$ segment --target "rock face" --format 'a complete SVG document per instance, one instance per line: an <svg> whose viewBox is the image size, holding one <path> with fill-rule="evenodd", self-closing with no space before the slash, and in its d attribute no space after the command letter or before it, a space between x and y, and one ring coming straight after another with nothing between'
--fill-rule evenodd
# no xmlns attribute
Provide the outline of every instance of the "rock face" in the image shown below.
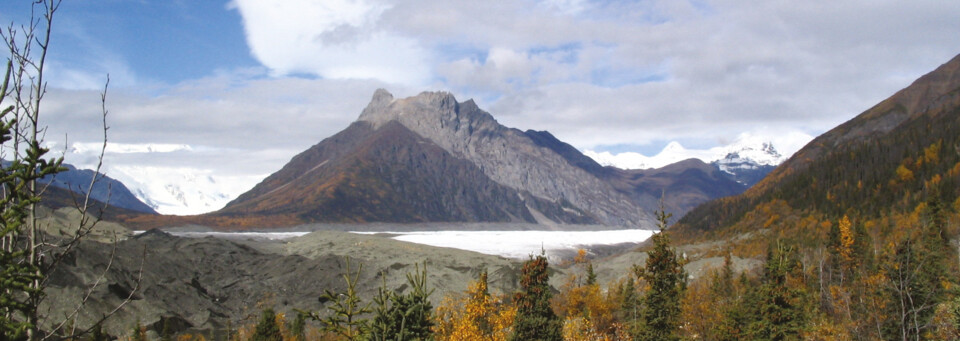
<svg viewBox="0 0 960 341"><path fill-rule="evenodd" d="M600 223L617 226L651 226L652 218L625 195L613 189L609 184L570 162L559 153L538 143L524 132L502 126L488 113L482 110L471 100L459 104L452 94L441 92L426 92L414 97L398 100L384 90L378 90L367 108L362 111L359 121L370 122L376 129L394 120L421 136L430 140L456 157L465 159L477 165L493 181L547 200L556 202L565 201L597 217Z"/></svg>
<svg viewBox="0 0 960 341"><path fill-rule="evenodd" d="M447 92L425 92L413 97L397 99L383 89L376 91L370 103L351 126L296 156L280 170L217 212L199 217L193 223L223 226L274 226L321 222L516 222L546 225L565 224L588 224L653 229L655 225L651 212L657 209L662 195L668 209L678 217L697 204L716 197L740 193L745 187L720 174L717 167L701 163L683 162L658 170L628 171L602 166L573 147L542 131L522 131L503 126L471 100L460 102Z"/></svg>
<svg viewBox="0 0 960 341"><path fill-rule="evenodd" d="M456 157L395 121L390 121L375 129L368 122L356 122L347 129L300 154L280 170L229 204L216 214L231 216L274 216L281 220L300 222L420 222L455 221L526 222L597 223L593 216L568 203L543 199L493 181L471 162Z"/></svg>

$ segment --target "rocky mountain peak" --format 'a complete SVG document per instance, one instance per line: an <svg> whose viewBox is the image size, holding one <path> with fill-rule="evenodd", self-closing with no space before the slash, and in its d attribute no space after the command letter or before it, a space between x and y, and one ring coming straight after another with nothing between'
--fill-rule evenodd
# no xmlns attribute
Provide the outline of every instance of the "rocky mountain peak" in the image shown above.
<svg viewBox="0 0 960 341"><path fill-rule="evenodd" d="M472 99L460 104L450 92L423 92L416 96L396 100L388 91L378 89L369 104L363 111L358 120L372 124L373 128L377 129L392 121L396 121L423 137L430 139L456 155L462 155L463 143L468 143L475 134L482 131L488 133L502 132L506 128L502 126L488 113L480 109Z"/></svg>
<svg viewBox="0 0 960 341"><path fill-rule="evenodd" d="M374 94L372 100L360 115L359 120L371 123L377 128L390 121L398 121L409 128L414 129L418 127L439 125L443 127L459 127L464 120L470 121L474 119L493 119L488 115L476 115L479 110L473 100L460 104L450 92L423 92L416 96L400 99L394 99L393 95L383 89L378 89Z"/></svg>
<svg viewBox="0 0 960 341"><path fill-rule="evenodd" d="M553 202L568 202L589 212L594 212L602 223L621 226L653 226L651 218L648 214L637 209L625 195L616 192L606 183L576 166L550 148L539 145L522 131L508 128L498 123L492 115L482 110L471 100L461 103L449 92L424 92L412 97L396 99L386 91L378 90L358 120L370 124L375 131L395 121L420 136L429 140L456 157L472 162L494 181L507 186Z"/></svg>
<svg viewBox="0 0 960 341"><path fill-rule="evenodd" d="M374 93L370 102L362 111L359 119L365 121L370 121L370 122L383 120L383 118L378 117L383 113L387 112L386 108L394 101L394 97L391 93L384 89L378 88Z"/></svg>

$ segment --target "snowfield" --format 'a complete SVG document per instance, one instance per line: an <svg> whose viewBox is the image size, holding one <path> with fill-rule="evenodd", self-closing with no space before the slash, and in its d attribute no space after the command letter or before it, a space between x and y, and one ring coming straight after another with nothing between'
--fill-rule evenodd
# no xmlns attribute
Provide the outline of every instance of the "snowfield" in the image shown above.
<svg viewBox="0 0 960 341"><path fill-rule="evenodd" d="M604 245L613 245L625 243L639 243L648 239L655 232L651 230L633 230L577 231L442 231L420 232L396 232L393 239L409 242L440 247L447 247L518 259L524 259L531 255L539 254L543 248L547 253ZM370 232L356 232L366 234L374 234Z"/></svg>
<svg viewBox="0 0 960 341"><path fill-rule="evenodd" d="M377 234L389 235L391 239L439 247L446 247L517 259L525 259L529 256L538 254L543 250L549 254L586 248L627 243L640 243L650 238L655 231L649 230L630 229L626 230L580 231L451 231L407 232L361 232L351 231L351 233L372 235ZM184 237L201 238L210 236L229 239L280 240L302 236L310 232L197 232L167 231L172 235ZM143 233L136 230L135 234Z"/></svg>

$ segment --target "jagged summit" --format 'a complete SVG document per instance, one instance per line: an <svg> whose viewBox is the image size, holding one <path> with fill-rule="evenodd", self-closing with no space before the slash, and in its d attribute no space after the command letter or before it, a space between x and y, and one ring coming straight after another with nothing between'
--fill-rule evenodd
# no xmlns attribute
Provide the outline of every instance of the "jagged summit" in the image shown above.
<svg viewBox="0 0 960 341"><path fill-rule="evenodd" d="M567 201L590 212L595 212L602 223L613 225L647 225L652 220L645 212L641 212L625 197L612 191L609 185L580 168L570 165L566 159L555 152L537 145L531 138L521 131L508 128L498 123L492 115L479 108L473 100L460 103L450 92L424 92L412 97L397 99L384 90L377 90L370 103L360 116L358 121L371 123L375 130L392 121L398 122L418 135L430 140L451 154L474 163L488 176L496 182L551 201Z"/></svg>
<svg viewBox="0 0 960 341"><path fill-rule="evenodd" d="M479 109L472 99L460 104L450 92L423 92L415 96L396 100L388 91L379 88L374 94L371 101L357 120L371 123L375 129L391 121L397 121L408 128L425 137L436 140L442 136L453 132L457 136L471 135L478 130L495 130L501 127L490 114Z"/></svg>
<svg viewBox="0 0 960 341"><path fill-rule="evenodd" d="M654 228L653 218L624 192L615 190L609 182L594 175L549 146L540 145L526 133L503 126L471 100L459 103L450 92L424 92L412 97L396 98L386 90L378 89L353 125L298 155L282 169L239 197L212 216L253 217L271 216L274 225L322 221L519 221L545 224L586 223L647 228Z"/></svg>

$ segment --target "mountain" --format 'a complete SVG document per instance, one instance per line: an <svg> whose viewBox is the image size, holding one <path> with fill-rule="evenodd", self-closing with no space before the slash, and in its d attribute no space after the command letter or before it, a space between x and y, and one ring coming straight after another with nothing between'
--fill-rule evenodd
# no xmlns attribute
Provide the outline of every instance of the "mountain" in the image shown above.
<svg viewBox="0 0 960 341"><path fill-rule="evenodd" d="M657 208L657 199L666 191L670 208L682 213L696 204L720 195L737 194L736 183L716 173L705 164L685 164L657 172L625 171L600 165L571 146L542 131L522 131L502 126L488 113L478 108L473 101L459 102L448 92L426 92L414 97L397 99L384 90L378 90L357 121L345 130L323 141L295 157L278 171L210 217L263 220L255 217L270 216L272 221L289 223L327 221L350 222L389 221L394 222L449 221L526 222L545 224L596 224L650 228L654 226L649 213ZM685 181L691 182L687 188L678 184ZM690 194L689 188L696 188L696 194Z"/></svg>
<svg viewBox="0 0 960 341"><path fill-rule="evenodd" d="M396 100L384 90L378 90L357 121L345 130L299 154L280 170L212 215L235 218L269 216L283 222L357 222L490 221L543 223L604 224L618 226L652 226L650 217L623 195L615 191L606 183L575 166L553 151L539 146L521 131L504 127L470 101L459 103L448 93L423 93L414 97Z"/></svg>
<svg viewBox="0 0 960 341"><path fill-rule="evenodd" d="M758 228L751 220L767 220L761 225L803 229L794 217L834 220L843 215L854 215L875 226L893 223L882 219L895 215L922 211L932 206L960 207L960 113L960 57L959 55L863 113L816 138L778 167L760 182L739 196L712 201L697 208L684 217L676 227L678 235L694 235L734 229L744 231Z"/></svg>
<svg viewBox="0 0 960 341"><path fill-rule="evenodd" d="M167 167L133 166L125 165L107 168L107 172L127 185L135 196L157 211L163 214L189 215L214 211L224 207L230 200L234 199L240 194L249 189L264 177L240 176L234 176L215 174L208 170L202 169Z"/></svg>
<svg viewBox="0 0 960 341"><path fill-rule="evenodd" d="M261 215L274 216L281 220L353 222L493 221L512 222L539 222L538 218L567 223L597 223L593 216L561 201L550 201L494 182L472 163L454 157L446 151L394 121L374 130L367 122L359 122L299 155L284 167L216 213L220 215Z"/></svg>
<svg viewBox="0 0 960 341"><path fill-rule="evenodd" d="M730 178L749 188L786 159L777 150L771 142L763 140L755 136L743 135L731 144L704 150L688 149L675 141L668 144L656 155L650 157L634 152L627 152L615 154L608 152L597 152L588 150L583 153L603 165L616 167L624 169L655 169L693 158L715 165L718 169L728 174Z"/></svg>
<svg viewBox="0 0 960 341"><path fill-rule="evenodd" d="M601 165L594 159L583 154L573 147L559 140L548 132L527 130L526 134L532 138L537 144L553 150L565 158L570 163L609 183L614 188L648 211L658 210L662 198L665 209L676 217L680 217L696 206L711 199L738 194L744 191L747 187L736 182L730 174L723 172L715 165L705 163L695 158L686 159L657 168L647 169L623 169Z"/></svg>
<svg viewBox="0 0 960 341"><path fill-rule="evenodd" d="M629 193L631 198L644 207L657 207L662 196L665 209L677 219L695 207L712 199L730 196L742 193L747 188L743 184L736 182L729 174L722 171L715 165L705 163L699 159L691 158L661 168L640 170L620 170L617 179L611 179L621 190Z"/></svg>
<svg viewBox="0 0 960 341"><path fill-rule="evenodd" d="M728 152L724 157L710 162L734 180L749 188L761 180L779 164L784 160L783 156L776 150L772 144L768 142L764 142L759 148L749 145L728 148Z"/></svg>
<svg viewBox="0 0 960 341"><path fill-rule="evenodd" d="M92 179L97 176L97 181L91 191L90 198L110 206L134 212L152 214L158 214L152 208L141 201L121 182L103 174L86 169L79 169L69 164L63 164L65 171L43 178L38 181L43 184L48 184L54 187L65 190L65 192L57 191L54 196L58 197L49 201L57 203L51 205L58 207L79 199L85 193ZM10 161L3 161L5 168Z"/></svg>
<svg viewBox="0 0 960 341"><path fill-rule="evenodd" d="M197 216L175 217L129 217L126 221L144 228L189 224L228 227L264 227L326 222L362 223L369 222L518 222L554 226L558 224L595 224L626 227L656 228L650 213L658 208L660 196L664 196L664 206L678 217L697 204L716 197L741 193L745 188L714 166L695 160L689 160L656 170L625 170L603 166L547 132L530 130L522 131L503 126L471 100L459 102L448 92L425 92L413 97L397 99L383 89L376 91L370 103L351 126L295 156L279 170L217 211Z"/></svg>

